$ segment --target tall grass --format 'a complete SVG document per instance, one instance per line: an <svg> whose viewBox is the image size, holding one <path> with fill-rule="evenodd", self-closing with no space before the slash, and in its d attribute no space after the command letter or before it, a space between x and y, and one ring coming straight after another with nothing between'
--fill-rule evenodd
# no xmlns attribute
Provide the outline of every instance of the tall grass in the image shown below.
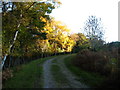
<svg viewBox="0 0 120 90"><path fill-rule="evenodd" d="M117 49L115 53L115 50L113 54L113 51L109 52L104 51L100 52L95 52L88 50L83 50L79 52L74 58L72 62L75 66L87 71L92 72L98 73L104 76L107 76L105 81L100 85L103 87L113 87L111 88L115 87L116 88L120 82L119 77L120 70L119 65L119 56L120 58L119 54L120 55L117 51Z"/></svg>
<svg viewBox="0 0 120 90"><path fill-rule="evenodd" d="M96 73L84 70L74 65L73 62L75 59L76 55L73 55L64 59L65 64L70 71L78 77L78 81L79 81L86 84L87 85L91 87L97 87L103 83L105 79L105 76L102 76L98 73Z"/></svg>
<svg viewBox="0 0 120 90"><path fill-rule="evenodd" d="M74 65L75 65L85 70L93 72L97 72L103 75L109 75L111 72L111 66L110 68L108 64L109 62L109 57L104 53L97 52L93 52L88 50L83 50L77 54L73 61Z"/></svg>

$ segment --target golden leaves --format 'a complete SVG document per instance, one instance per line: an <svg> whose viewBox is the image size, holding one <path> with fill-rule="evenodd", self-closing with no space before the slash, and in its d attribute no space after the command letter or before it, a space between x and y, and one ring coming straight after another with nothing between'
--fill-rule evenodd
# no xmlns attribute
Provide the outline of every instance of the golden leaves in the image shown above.
<svg viewBox="0 0 120 90"><path fill-rule="evenodd" d="M47 22L47 20L41 16L40 19L42 22Z"/></svg>

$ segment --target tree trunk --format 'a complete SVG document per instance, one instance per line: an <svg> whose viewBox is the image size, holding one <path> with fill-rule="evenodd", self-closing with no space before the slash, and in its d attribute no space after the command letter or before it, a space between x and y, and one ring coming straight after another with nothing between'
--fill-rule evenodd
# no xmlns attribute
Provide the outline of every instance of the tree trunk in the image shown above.
<svg viewBox="0 0 120 90"><path fill-rule="evenodd" d="M18 33L18 31L16 31L13 42L10 46L8 53L9 52L10 53L16 40ZM1 68L3 68L5 62L7 58L8 54L7 53L4 57L4 58L2 62ZM18 28L20 25L19 23Z"/></svg>

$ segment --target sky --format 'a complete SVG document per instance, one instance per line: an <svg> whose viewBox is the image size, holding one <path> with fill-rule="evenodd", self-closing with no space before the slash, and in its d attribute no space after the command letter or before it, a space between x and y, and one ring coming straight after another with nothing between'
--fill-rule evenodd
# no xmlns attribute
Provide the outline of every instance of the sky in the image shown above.
<svg viewBox="0 0 120 90"><path fill-rule="evenodd" d="M67 25L70 30L71 28L71 32L73 33L77 33L79 32L83 33L83 28L85 24L84 24L86 20L87 20L89 16L93 15L99 18L101 18L102 24L105 31L105 35L104 37L106 42L118 41L118 1L120 0L59 0L62 4L58 9L54 9L52 13L51 12L51 16L55 17L56 20L61 21Z"/></svg>

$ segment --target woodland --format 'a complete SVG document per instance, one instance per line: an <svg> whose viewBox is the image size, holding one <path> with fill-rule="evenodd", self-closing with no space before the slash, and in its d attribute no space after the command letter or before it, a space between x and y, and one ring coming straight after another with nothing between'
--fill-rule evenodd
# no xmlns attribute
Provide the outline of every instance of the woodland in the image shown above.
<svg viewBox="0 0 120 90"><path fill-rule="evenodd" d="M0 31L0 36L2 40L0 41L1 57L1 71L3 72L2 76L3 84L7 82L9 79L14 77L14 73L12 73L12 68L16 68L21 65L26 64L27 64L38 59L43 58L54 56L75 54L74 59L73 57L70 65L80 68L86 71L97 73L108 78L98 87L117 87L119 83L119 79L118 79L120 68L120 64L119 66L120 60L120 42L117 41L115 42L106 43L104 39L104 31L100 23L101 23L101 19L100 19L95 16L89 16L85 23L84 30L85 33L70 33L71 30L67 27L67 25L60 21L56 21L54 17L50 16L50 13L55 9L60 7L61 3L62 2L49 0L50 1L41 1L43 0L36 2L1 2L2 6L2 12L0 13L2 16L2 31Z"/></svg>

